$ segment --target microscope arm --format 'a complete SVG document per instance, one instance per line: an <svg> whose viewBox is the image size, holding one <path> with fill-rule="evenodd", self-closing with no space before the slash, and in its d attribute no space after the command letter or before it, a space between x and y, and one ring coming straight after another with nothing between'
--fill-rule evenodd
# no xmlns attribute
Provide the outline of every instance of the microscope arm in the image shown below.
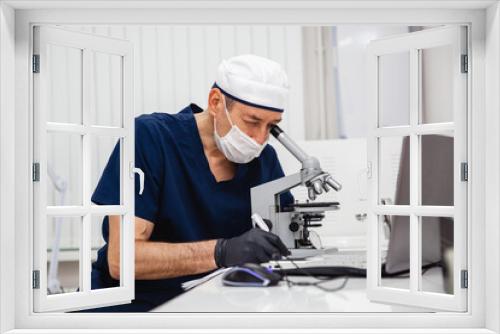
<svg viewBox="0 0 500 334"><path fill-rule="evenodd" d="M341 189L342 185L332 178L330 174L323 172L320 166L318 159L310 156L301 149L282 129L277 126L273 126L271 129L271 134L293 155L302 163L301 175L302 177L302 184L308 187L308 195L311 200L315 199L316 195L320 195L323 191L328 192L330 187L338 191Z"/></svg>
<svg viewBox="0 0 500 334"><path fill-rule="evenodd" d="M258 213L263 218L270 219L272 214L277 211L277 205L279 205L279 195L302 183L302 177L300 172L290 175L259 185L255 187L251 188L251 205L252 213Z"/></svg>

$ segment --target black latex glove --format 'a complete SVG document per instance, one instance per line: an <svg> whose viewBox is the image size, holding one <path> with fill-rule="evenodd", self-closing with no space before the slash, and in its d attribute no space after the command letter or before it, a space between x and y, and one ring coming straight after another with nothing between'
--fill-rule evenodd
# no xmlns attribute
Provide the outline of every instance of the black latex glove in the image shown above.
<svg viewBox="0 0 500 334"><path fill-rule="evenodd" d="M289 251L278 236L272 233L257 228L254 228L236 237L228 239L219 239L216 244L214 253L215 261L218 267L227 267L249 263L260 263L279 258L283 255L290 255Z"/></svg>

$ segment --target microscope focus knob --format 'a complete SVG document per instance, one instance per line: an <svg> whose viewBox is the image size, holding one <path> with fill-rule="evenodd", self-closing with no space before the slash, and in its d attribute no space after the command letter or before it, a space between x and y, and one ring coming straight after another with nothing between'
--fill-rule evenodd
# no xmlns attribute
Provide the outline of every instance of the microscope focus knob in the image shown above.
<svg viewBox="0 0 500 334"><path fill-rule="evenodd" d="M295 232L297 232L299 229L299 224L297 222L293 222L291 223L290 223L289 227L290 231Z"/></svg>

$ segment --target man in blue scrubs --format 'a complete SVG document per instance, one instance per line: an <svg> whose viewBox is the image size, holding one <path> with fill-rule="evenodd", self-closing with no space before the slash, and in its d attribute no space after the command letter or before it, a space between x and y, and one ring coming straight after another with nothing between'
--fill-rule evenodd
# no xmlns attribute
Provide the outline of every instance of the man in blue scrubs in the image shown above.
<svg viewBox="0 0 500 334"><path fill-rule="evenodd" d="M280 65L268 59L251 55L244 55L228 59L219 65L216 81L209 93L207 109L203 110L193 103L176 114L155 113L138 117L135 122L135 165L145 173L143 194L135 193L135 300L128 304L89 310L100 312L128 312L147 311L182 293L181 283L197 278L215 269L251 262L258 263L266 262L276 256L286 255L290 252L276 235L251 227L251 214L250 189L255 186L284 176L274 148L267 144L270 128L281 120L288 91L286 75ZM103 221L103 234L106 244L98 251L98 258L92 269L92 289L119 286L120 267L120 217L108 216ZM119 204L119 149L117 145L111 156L92 197L93 202L100 205ZM282 206L294 200L289 192L281 196Z"/></svg>

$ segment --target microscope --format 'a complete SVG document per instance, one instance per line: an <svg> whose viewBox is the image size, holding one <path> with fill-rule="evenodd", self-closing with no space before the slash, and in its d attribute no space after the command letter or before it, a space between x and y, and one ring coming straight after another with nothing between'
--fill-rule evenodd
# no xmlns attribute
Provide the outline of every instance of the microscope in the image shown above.
<svg viewBox="0 0 500 334"><path fill-rule="evenodd" d="M321 226L320 222L325 216L325 211L339 210L339 202L313 202L317 196L332 189L338 192L341 188L341 184L334 180L330 174L322 170L318 159L307 154L278 126L271 127L271 133L291 154L301 162L302 166L301 170L297 173L280 178L251 188L251 205L252 213L261 217L268 227L269 231L279 236L283 242L291 252L290 258L303 258L323 254L325 250L316 248L310 241L310 229ZM283 208L280 204L280 195L297 186L304 186L308 188L308 196L310 201L304 203L294 202Z"/></svg>

